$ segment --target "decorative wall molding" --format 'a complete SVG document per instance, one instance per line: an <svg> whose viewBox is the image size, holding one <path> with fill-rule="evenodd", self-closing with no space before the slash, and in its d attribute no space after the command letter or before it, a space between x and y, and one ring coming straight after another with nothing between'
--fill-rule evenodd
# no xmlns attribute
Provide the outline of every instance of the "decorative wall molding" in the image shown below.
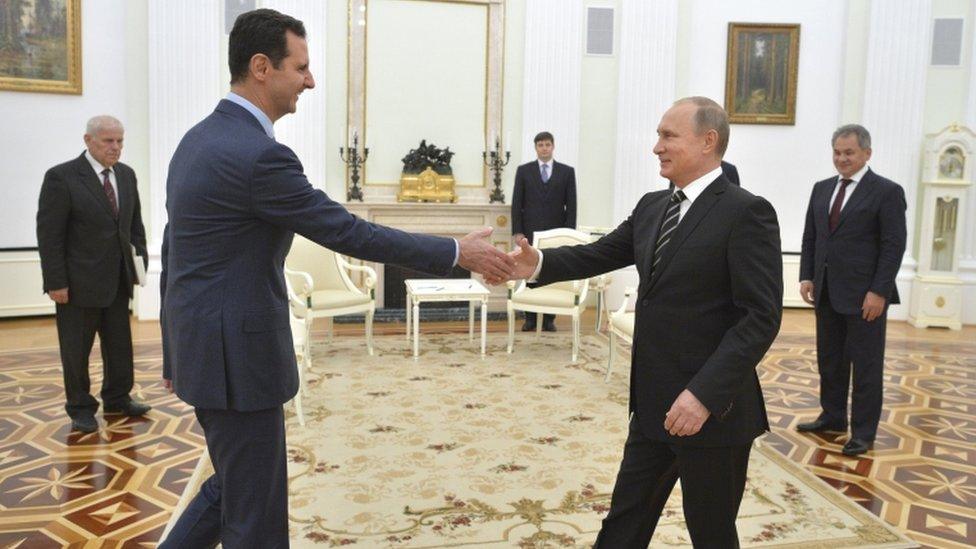
<svg viewBox="0 0 976 549"><path fill-rule="evenodd" d="M906 194L907 210L908 242L906 256L911 257L915 233L915 214L920 173L928 54L930 50L931 12L931 0L906 0L899 2L871 2L865 84L862 115L864 125L871 132L873 153L871 165L876 172L902 185Z"/></svg>
<svg viewBox="0 0 976 549"><path fill-rule="evenodd" d="M42 273L39 255L37 251L5 251L0 253L0 278L3 282L0 286L0 317L55 314L55 305L42 291Z"/></svg>
<svg viewBox="0 0 976 549"><path fill-rule="evenodd" d="M970 187L968 197L965 206L970 213L967 217L965 226L962 235L963 240L961 258L976 263L976 188ZM971 130L976 132L976 37L972 37L971 42L971 49L969 53L969 66L970 76L966 104L966 110L964 124ZM972 0L971 5L971 19L968 24L971 35L975 34L973 30L974 25L972 19L976 17L976 0ZM970 162L976 161L976 158L969 158ZM976 310L973 315L976 316Z"/></svg>
<svg viewBox="0 0 976 549"><path fill-rule="evenodd" d="M328 160L335 161L337 152L326 150L326 138L327 122L326 117L327 87L325 66L326 62L327 3L316 0L263 0L262 6L276 10L301 20L305 26L310 66L315 83L315 88L302 93L299 99L296 113L287 115L275 123L275 136L277 141L290 147L302 162L305 174L313 186L324 190L326 186L326 168Z"/></svg>
<svg viewBox="0 0 976 549"><path fill-rule="evenodd" d="M522 150L521 158L525 160L536 158L533 139L539 131L550 131L554 135L556 148L554 157L559 161L575 166L579 157L579 141L582 59L584 44L584 7L575 3L568 10L566 0L533 0L525 3L525 29L523 88Z"/></svg>
<svg viewBox="0 0 976 549"><path fill-rule="evenodd" d="M621 11L620 60L617 111L617 129L614 182L613 222L619 223L629 215L640 198L650 189L659 187L653 183L664 180L658 175L658 162L651 152L657 140L656 130L659 120L675 99L678 15L678 0L624 0Z"/></svg>
<svg viewBox="0 0 976 549"><path fill-rule="evenodd" d="M216 0L173 0L165 2L149 2L148 7L148 56L149 178L151 217L151 232L149 236L150 266L147 285L137 290L135 313L139 319L158 318L159 302L159 253L163 230L166 224L166 180L170 158L186 131L210 113L220 98L221 82L228 78L228 71L222 59L220 44L228 38L223 32L223 2Z"/></svg>

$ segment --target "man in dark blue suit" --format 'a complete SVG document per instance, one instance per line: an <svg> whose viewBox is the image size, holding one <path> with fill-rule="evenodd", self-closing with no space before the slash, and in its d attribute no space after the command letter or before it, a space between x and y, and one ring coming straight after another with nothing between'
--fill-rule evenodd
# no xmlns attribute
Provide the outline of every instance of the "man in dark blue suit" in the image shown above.
<svg viewBox="0 0 976 549"><path fill-rule="evenodd" d="M164 233L161 282L164 379L182 400L195 407L215 470L160 547L211 547L219 542L226 548L252 547L266 549L288 547L285 434L282 405L296 394L298 383L283 268L295 232L337 252L369 260L400 264L417 270L445 274L457 263L495 283L510 272L515 262L486 242L490 228L469 234L461 240L408 233L365 222L310 185L294 152L274 140L273 122L295 110L300 93L315 86L309 67L304 25L296 19L266 8L239 15L229 38L231 92L210 115L187 132L173 155L166 184L169 221Z"/></svg>
<svg viewBox="0 0 976 549"><path fill-rule="evenodd" d="M870 133L861 126L852 124L840 127L832 136L833 160L838 174L815 184L809 204L802 244L800 272L800 293L804 300L816 308L818 365L821 379L820 394L822 412L816 420L796 425L800 432L847 431L847 398L853 364L853 388L851 410L851 437L842 449L845 455L863 454L872 447L880 418L883 398L883 369L887 305L900 302L895 281L906 246L906 203L903 190L899 185L874 173L866 164L871 156Z"/></svg>
<svg viewBox="0 0 976 549"><path fill-rule="evenodd" d="M550 132L544 131L537 134L533 140L538 159L518 166L515 175L511 213L514 242L518 242L523 235L531 242L534 242L534 232L562 227L576 229L577 204L575 172L573 167L553 160L554 138ZM537 313L526 312L522 331L532 331L536 329ZM543 314L543 330L552 332L556 331L553 314Z"/></svg>

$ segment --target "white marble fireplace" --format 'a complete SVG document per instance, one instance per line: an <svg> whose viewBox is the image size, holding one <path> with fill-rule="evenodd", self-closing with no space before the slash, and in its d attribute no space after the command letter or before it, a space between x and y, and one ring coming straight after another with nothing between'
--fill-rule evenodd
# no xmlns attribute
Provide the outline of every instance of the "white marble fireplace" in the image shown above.
<svg viewBox="0 0 976 549"><path fill-rule="evenodd" d="M367 201L346 203L346 208L351 212L368 221L397 228L401 230L459 238L475 230L488 226L494 227L494 231L489 240L498 248L506 252L510 249L511 231L510 204L468 203L399 203L392 199L370 202L367 194ZM489 301L489 310L505 310L506 286L492 287L492 295ZM376 286L377 307L384 307L384 264L369 264L376 269L379 279ZM471 275L480 280L480 275Z"/></svg>

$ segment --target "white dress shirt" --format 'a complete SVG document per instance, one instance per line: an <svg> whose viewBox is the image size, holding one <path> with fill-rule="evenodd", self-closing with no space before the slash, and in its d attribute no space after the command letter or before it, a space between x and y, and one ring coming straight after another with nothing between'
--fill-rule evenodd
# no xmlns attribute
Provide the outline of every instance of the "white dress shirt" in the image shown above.
<svg viewBox="0 0 976 549"><path fill-rule="evenodd" d="M866 164L857 172L850 177L852 181L847 186L842 204L841 205L841 211L843 209L859 182L864 176L869 168ZM839 174L836 181L834 190L827 205L829 215L832 206L841 185L840 181L845 178Z"/></svg>
<svg viewBox="0 0 976 549"><path fill-rule="evenodd" d="M85 155L86 158L95 172L100 185L103 185L103 178L102 173L106 168L93 157L90 152L86 150ZM121 211L121 203L118 190L118 186L114 170L115 169L109 168L109 179L115 195L116 205Z"/></svg>
<svg viewBox="0 0 976 549"><path fill-rule="evenodd" d="M680 205L679 216L679 223L690 208L692 204L709 185L719 177L723 173L720 166L686 185L682 190L686 197L686 200L682 201Z"/></svg>

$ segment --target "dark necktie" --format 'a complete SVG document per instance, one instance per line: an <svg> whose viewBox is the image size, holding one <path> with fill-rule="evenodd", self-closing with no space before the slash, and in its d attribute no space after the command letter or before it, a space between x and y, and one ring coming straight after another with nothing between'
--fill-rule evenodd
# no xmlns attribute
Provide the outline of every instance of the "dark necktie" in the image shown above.
<svg viewBox="0 0 976 549"><path fill-rule="evenodd" d="M103 177L103 188L112 210L114 216L117 220L119 212L116 195L109 177L110 171L109 169L105 169L101 172Z"/></svg>
<svg viewBox="0 0 976 549"><path fill-rule="evenodd" d="M677 190L670 196L668 208L665 214L660 233L655 248L653 261L651 269L651 277L656 268L671 237L680 220L680 209L681 203L687 198L682 190Z"/></svg>
<svg viewBox="0 0 976 549"><path fill-rule="evenodd" d="M834 231L839 223L840 215L846 192L846 188L853 181L850 179L841 179L841 185L833 202L829 214L829 228L830 232Z"/></svg>
<svg viewBox="0 0 976 549"><path fill-rule="evenodd" d="M541 167L541 179L543 183L547 183L549 181L550 177L549 172L549 168L547 164L542 164Z"/></svg>

